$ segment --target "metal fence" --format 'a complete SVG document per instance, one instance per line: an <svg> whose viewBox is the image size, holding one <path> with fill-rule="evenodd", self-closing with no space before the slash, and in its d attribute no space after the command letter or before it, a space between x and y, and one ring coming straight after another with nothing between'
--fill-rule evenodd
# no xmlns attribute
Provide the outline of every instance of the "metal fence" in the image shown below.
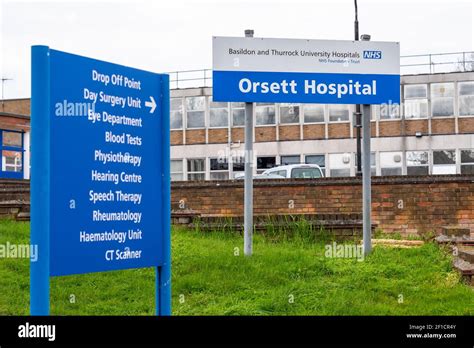
<svg viewBox="0 0 474 348"><path fill-rule="evenodd" d="M425 74L474 71L474 51L458 52L414 55L400 56L400 67L402 75L421 74ZM198 87L212 87L212 69L199 69L197 70L189 70L168 72L172 89Z"/></svg>

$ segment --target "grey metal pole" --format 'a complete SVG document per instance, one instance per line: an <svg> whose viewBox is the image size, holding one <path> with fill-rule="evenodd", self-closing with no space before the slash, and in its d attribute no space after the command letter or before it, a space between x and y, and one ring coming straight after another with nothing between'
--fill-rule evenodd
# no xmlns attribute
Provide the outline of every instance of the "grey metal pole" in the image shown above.
<svg viewBox="0 0 474 348"><path fill-rule="evenodd" d="M253 114L254 108L253 103L247 103L246 101L245 106L245 167L244 190L244 256L252 256L253 221ZM253 37L254 31L252 30L245 30L245 37Z"/></svg>
<svg viewBox="0 0 474 348"><path fill-rule="evenodd" d="M371 116L370 118L371 110L371 106L366 104L362 105L363 113L362 120L363 126L362 128L363 134L362 138L363 142L362 156L363 164L362 168L363 192L363 243L364 255L368 255L371 251Z"/></svg>

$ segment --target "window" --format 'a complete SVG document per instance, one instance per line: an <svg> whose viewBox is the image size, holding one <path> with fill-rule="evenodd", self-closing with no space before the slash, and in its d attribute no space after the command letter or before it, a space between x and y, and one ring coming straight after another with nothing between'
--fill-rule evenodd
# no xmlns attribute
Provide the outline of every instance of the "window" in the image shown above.
<svg viewBox="0 0 474 348"><path fill-rule="evenodd" d="M461 174L474 174L474 150L461 150Z"/></svg>
<svg viewBox="0 0 474 348"><path fill-rule="evenodd" d="M205 128L205 97L187 97L186 100L187 122L187 128Z"/></svg>
<svg viewBox="0 0 474 348"><path fill-rule="evenodd" d="M237 174L238 174L245 171L245 160L244 156L233 156L232 159L232 163L233 177L235 178Z"/></svg>
<svg viewBox="0 0 474 348"><path fill-rule="evenodd" d="M211 101L210 104L210 127L228 127L229 117L229 104L225 102L215 102Z"/></svg>
<svg viewBox="0 0 474 348"><path fill-rule="evenodd" d="M170 128L173 129L182 129L183 123L183 103L182 98L171 98L170 103Z"/></svg>
<svg viewBox="0 0 474 348"><path fill-rule="evenodd" d="M302 178L309 179L320 178L323 176L322 175L321 171L317 168L293 168L291 172L291 178Z"/></svg>
<svg viewBox="0 0 474 348"><path fill-rule="evenodd" d="M350 176L351 160L351 153L341 153L339 154L329 154L329 158L330 176L333 177L345 177Z"/></svg>
<svg viewBox="0 0 474 348"><path fill-rule="evenodd" d="M256 106L256 125L274 125L275 123L275 106L274 104L266 103L257 103Z"/></svg>
<svg viewBox="0 0 474 348"><path fill-rule="evenodd" d="M205 160L203 159L187 159L187 164L188 180L205 180Z"/></svg>
<svg viewBox="0 0 474 348"><path fill-rule="evenodd" d="M431 101L432 115L433 117L448 116L454 116L454 83L435 83L431 85Z"/></svg>
<svg viewBox="0 0 474 348"><path fill-rule="evenodd" d="M461 82L458 84L459 92L459 116L470 116L474 115L474 84L473 80L468 82Z"/></svg>
<svg viewBox="0 0 474 348"><path fill-rule="evenodd" d="M400 106L399 104L387 103L383 104L379 105L381 106L376 106L376 111L380 120L387 120L400 119Z"/></svg>
<svg viewBox="0 0 474 348"><path fill-rule="evenodd" d="M329 121L332 122L342 122L349 121L349 106L344 104L331 104L333 105L329 105Z"/></svg>
<svg viewBox="0 0 474 348"><path fill-rule="evenodd" d="M427 89L427 85L405 85L404 88L405 114L405 118L424 118L428 116L428 108Z"/></svg>
<svg viewBox="0 0 474 348"><path fill-rule="evenodd" d="M380 152L380 159L381 175L384 176L402 175L402 152Z"/></svg>
<svg viewBox="0 0 474 348"><path fill-rule="evenodd" d="M300 122L299 118L300 114L300 106L295 104L280 104L280 123L285 124L294 123L298 123Z"/></svg>
<svg viewBox="0 0 474 348"><path fill-rule="evenodd" d="M231 103L232 109L232 125L235 126L244 126L245 122L245 103Z"/></svg>
<svg viewBox="0 0 474 348"><path fill-rule="evenodd" d="M272 156L264 156L262 157L257 157L257 174L260 174L267 169L272 168L276 166L276 157Z"/></svg>
<svg viewBox="0 0 474 348"><path fill-rule="evenodd" d="M210 161L210 179L213 180L228 180L229 178L229 167L226 158L211 158Z"/></svg>
<svg viewBox="0 0 474 348"><path fill-rule="evenodd" d="M285 156L281 156L281 165L285 165L298 164L300 163L300 156L298 155L289 155Z"/></svg>
<svg viewBox="0 0 474 348"><path fill-rule="evenodd" d="M183 163L181 159L177 160L171 160L170 170L171 172L171 180L174 181L182 181L183 179Z"/></svg>
<svg viewBox="0 0 474 348"><path fill-rule="evenodd" d="M305 163L308 164L314 164L319 165L325 175L325 155L323 154L320 155L306 155L305 158Z"/></svg>
<svg viewBox="0 0 474 348"><path fill-rule="evenodd" d="M21 148L22 146L22 133L17 132L3 131L2 134L2 145L5 147L14 147Z"/></svg>
<svg viewBox="0 0 474 348"><path fill-rule="evenodd" d="M271 173L269 174L275 175L282 176L280 177L286 178L287 172L287 170L274 170L276 171L271 171Z"/></svg>
<svg viewBox="0 0 474 348"><path fill-rule="evenodd" d="M407 175L429 175L429 156L427 151L406 151L406 157Z"/></svg>
<svg viewBox="0 0 474 348"><path fill-rule="evenodd" d="M15 172L17 173L22 172L22 152L18 151L4 150L2 152L2 171L7 172Z"/></svg>
<svg viewBox="0 0 474 348"><path fill-rule="evenodd" d="M2 154L2 165L3 177L22 178L23 176L23 134L19 132L9 131L0 131L1 136Z"/></svg>
<svg viewBox="0 0 474 348"><path fill-rule="evenodd" d="M432 174L456 174L456 154L455 150L440 150L438 151L433 151L433 167Z"/></svg>
<svg viewBox="0 0 474 348"><path fill-rule="evenodd" d="M376 176L376 154L375 152L371 152L370 160L371 166L371 176ZM357 158L357 154L354 154L355 161L355 168L357 168L358 159ZM361 170L363 166L363 163L362 162ZM361 153L361 157L363 156ZM362 161L363 162L363 159Z"/></svg>
<svg viewBox="0 0 474 348"><path fill-rule="evenodd" d="M305 104L304 107L304 122L307 123L323 123L325 122L324 111L324 105L318 104Z"/></svg>

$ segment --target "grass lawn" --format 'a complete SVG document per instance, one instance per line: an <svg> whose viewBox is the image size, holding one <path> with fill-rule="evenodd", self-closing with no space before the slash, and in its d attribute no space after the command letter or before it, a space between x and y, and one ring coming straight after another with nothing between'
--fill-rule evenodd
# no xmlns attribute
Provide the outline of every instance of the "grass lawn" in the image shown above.
<svg viewBox="0 0 474 348"><path fill-rule="evenodd" d="M463 284L451 267L451 259L435 245L430 243L415 249L396 249L376 247L371 255L362 262L352 259L325 258L324 241L310 242L303 236L276 241L257 235L254 239L254 256L250 258L243 257L241 236L222 232L204 234L190 231L174 230L172 238L173 260L173 315L474 315L474 289ZM154 296L155 274L153 269L129 270L51 278L51 313L57 315L154 315ZM27 315L29 311L29 261L25 259L0 259L0 315ZM0 244L10 243L29 244L29 223L0 220ZM234 256L237 247L240 256Z"/></svg>

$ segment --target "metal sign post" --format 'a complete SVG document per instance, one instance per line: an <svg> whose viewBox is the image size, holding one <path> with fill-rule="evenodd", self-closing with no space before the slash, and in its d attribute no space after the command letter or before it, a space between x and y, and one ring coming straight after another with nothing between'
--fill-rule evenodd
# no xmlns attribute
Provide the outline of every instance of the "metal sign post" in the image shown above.
<svg viewBox="0 0 474 348"><path fill-rule="evenodd" d="M362 166L363 194L363 245L364 255L370 254L371 248L371 106L364 103L363 107L363 127L362 125L363 133L363 145L362 158L363 162Z"/></svg>
<svg viewBox="0 0 474 348"><path fill-rule="evenodd" d="M244 190L244 256L252 256L253 222L253 122L254 104L250 102L245 102L245 167ZM245 37L253 37L254 31L252 30L245 30Z"/></svg>

